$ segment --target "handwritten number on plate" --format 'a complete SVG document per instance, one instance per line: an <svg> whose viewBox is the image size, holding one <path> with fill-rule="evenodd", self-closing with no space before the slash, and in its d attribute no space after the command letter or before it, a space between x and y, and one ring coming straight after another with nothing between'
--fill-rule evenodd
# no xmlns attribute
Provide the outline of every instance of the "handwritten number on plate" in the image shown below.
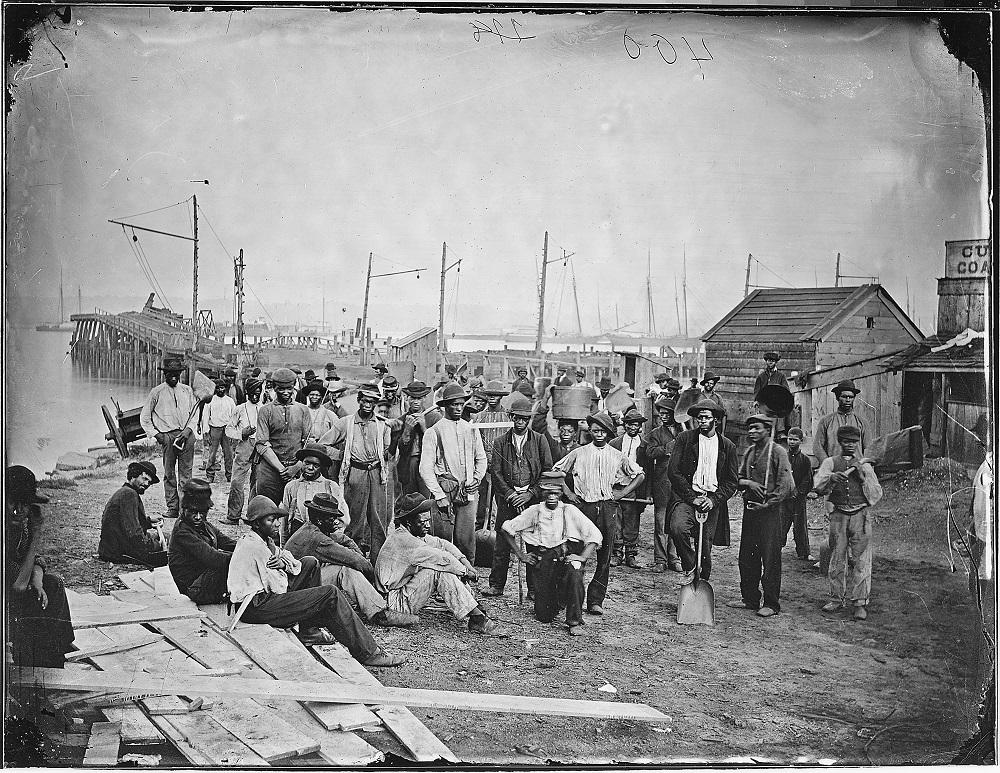
<svg viewBox="0 0 1000 773"><path fill-rule="evenodd" d="M663 36L654 32L651 36L658 39L655 45L655 47L662 60L669 65L676 63L678 57L675 47ZM664 43L671 48L673 58L669 60L665 57L663 52L660 47L661 43Z"/></svg>

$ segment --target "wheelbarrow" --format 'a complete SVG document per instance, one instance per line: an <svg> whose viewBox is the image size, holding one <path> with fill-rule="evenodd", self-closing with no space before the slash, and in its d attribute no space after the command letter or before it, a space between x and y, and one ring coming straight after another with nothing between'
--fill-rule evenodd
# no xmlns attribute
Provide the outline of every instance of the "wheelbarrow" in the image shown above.
<svg viewBox="0 0 1000 773"><path fill-rule="evenodd" d="M704 525L708 517L708 513L696 512L695 516L699 526L696 547L697 560L694 578L692 582L682 587L678 601L677 618L677 624L702 624L711 626L715 625L714 610L715 606L714 597L714 591L710 583L700 578L701 570L702 544Z"/></svg>

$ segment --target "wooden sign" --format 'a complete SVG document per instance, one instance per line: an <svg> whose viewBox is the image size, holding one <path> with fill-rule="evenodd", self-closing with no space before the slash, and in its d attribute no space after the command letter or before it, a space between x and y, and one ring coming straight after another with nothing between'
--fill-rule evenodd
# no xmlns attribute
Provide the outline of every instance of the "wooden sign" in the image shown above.
<svg viewBox="0 0 1000 773"><path fill-rule="evenodd" d="M990 244L988 239L975 239L971 240L945 241L945 277L955 279L966 279L985 278L989 276L990 253Z"/></svg>

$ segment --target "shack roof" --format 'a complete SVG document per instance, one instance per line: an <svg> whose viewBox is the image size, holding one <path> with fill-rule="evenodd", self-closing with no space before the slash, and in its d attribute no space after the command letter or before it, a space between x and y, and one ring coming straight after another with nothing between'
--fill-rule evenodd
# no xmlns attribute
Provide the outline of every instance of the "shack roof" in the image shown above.
<svg viewBox="0 0 1000 773"><path fill-rule="evenodd" d="M885 361L884 369L894 371L953 372L985 372L985 350L983 338L976 338L966 345L954 345L936 352L930 351L947 343L951 340L949 336L933 335L912 346Z"/></svg>
<svg viewBox="0 0 1000 773"><path fill-rule="evenodd" d="M394 348L401 348L413 343L431 334L436 333L437 328L433 327L424 327L402 338L393 341L391 345Z"/></svg>

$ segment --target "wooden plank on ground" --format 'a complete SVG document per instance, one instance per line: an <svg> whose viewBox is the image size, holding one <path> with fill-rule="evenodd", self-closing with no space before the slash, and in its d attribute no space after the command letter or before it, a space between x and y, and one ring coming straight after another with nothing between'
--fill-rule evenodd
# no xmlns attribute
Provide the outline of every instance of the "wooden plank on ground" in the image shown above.
<svg viewBox="0 0 1000 773"><path fill-rule="evenodd" d="M165 717L160 718L182 735L197 751L209 759L208 765L235 767L266 766L266 761L218 723L212 716L201 712L190 714Z"/></svg>
<svg viewBox="0 0 1000 773"><path fill-rule="evenodd" d="M182 595L177 587L168 566L164 566L155 568L152 573L152 577L145 580L152 585L155 593L160 596L178 596Z"/></svg>
<svg viewBox="0 0 1000 773"><path fill-rule="evenodd" d="M218 669L235 669L243 676L250 678L273 678L254 662L251 657L207 620L194 618L158 621L150 623L155 629L165 635L170 642L209 668Z"/></svg>
<svg viewBox="0 0 1000 773"><path fill-rule="evenodd" d="M83 765L90 766L111 767L117 765L119 756L120 732L120 726L113 722L96 722L92 724L90 737L84 754Z"/></svg>
<svg viewBox="0 0 1000 773"><path fill-rule="evenodd" d="M197 605L188 597L181 594L159 595L142 591L126 590L116 590L111 593L112 597L121 602L147 608L152 607L162 607L196 609Z"/></svg>
<svg viewBox="0 0 1000 773"><path fill-rule="evenodd" d="M303 645L280 630L264 625L251 625L238 629L230 635L260 666L277 679L287 679L337 687L346 683L332 671L317 662ZM339 705L335 704L306 702L305 707L325 729L349 730L379 724L380 719L360 703Z"/></svg>
<svg viewBox="0 0 1000 773"><path fill-rule="evenodd" d="M178 750L185 758L195 766L204 767L210 767L213 763L209 755L193 745L190 739L173 725L166 716L151 716L150 721Z"/></svg>
<svg viewBox="0 0 1000 773"><path fill-rule="evenodd" d="M337 703L365 702L373 704L402 705L441 709L588 717L603 719L628 719L657 722L666 721L668 717L650 706L639 703L600 701L389 687L361 687L344 683L332 691L329 685L283 680L268 681L240 678L219 679L178 674L161 676L106 672L65 673L62 668L10 668L11 684L30 684L42 689L120 690L181 695L202 695L221 698L270 696L280 699Z"/></svg>
<svg viewBox="0 0 1000 773"><path fill-rule="evenodd" d="M428 762L440 758L459 763L459 758L404 706L396 706L390 711L374 710L389 731L408 751L416 762ZM332 645L321 645L313 648L321 659L343 678L352 684L363 686L382 687L381 683L338 642Z"/></svg>
<svg viewBox="0 0 1000 773"><path fill-rule="evenodd" d="M80 660L87 659L99 655L110 654L134 648L159 641L164 638L162 634L150 634L138 640L126 642L109 642L105 644L77 650L66 655L66 660L70 662Z"/></svg>
<svg viewBox="0 0 1000 773"><path fill-rule="evenodd" d="M160 620L199 617L203 614L197 609L192 609L169 607L170 608L153 609L147 608L134 611L117 613L91 613L78 617L73 613L73 621L74 629L148 622Z"/></svg>
<svg viewBox="0 0 1000 773"><path fill-rule="evenodd" d="M95 615L120 614L126 614L143 609L145 605L130 603L124 603L110 596L98 596L94 594L75 594L71 596L67 594L70 611L74 624L77 617L87 617Z"/></svg>
<svg viewBox="0 0 1000 773"><path fill-rule="evenodd" d="M122 742L126 744L156 744L164 742L164 737L139 707L133 704L127 704L120 706L104 707L101 712L107 721L119 723L121 728L120 735Z"/></svg>
<svg viewBox="0 0 1000 773"><path fill-rule="evenodd" d="M310 713L298 702L260 697L254 699L279 715L319 743L318 755L331 765L357 767L383 761L385 757L383 753L352 732L324 729Z"/></svg>
<svg viewBox="0 0 1000 773"><path fill-rule="evenodd" d="M223 602L218 604L204 604L199 607L203 614L213 621L220 630L224 631L228 630L232 620L228 610L228 605Z"/></svg>
<svg viewBox="0 0 1000 773"><path fill-rule="evenodd" d="M156 592L152 580L152 571L148 570L141 570L118 575L118 579L122 581L129 589L150 592Z"/></svg>

